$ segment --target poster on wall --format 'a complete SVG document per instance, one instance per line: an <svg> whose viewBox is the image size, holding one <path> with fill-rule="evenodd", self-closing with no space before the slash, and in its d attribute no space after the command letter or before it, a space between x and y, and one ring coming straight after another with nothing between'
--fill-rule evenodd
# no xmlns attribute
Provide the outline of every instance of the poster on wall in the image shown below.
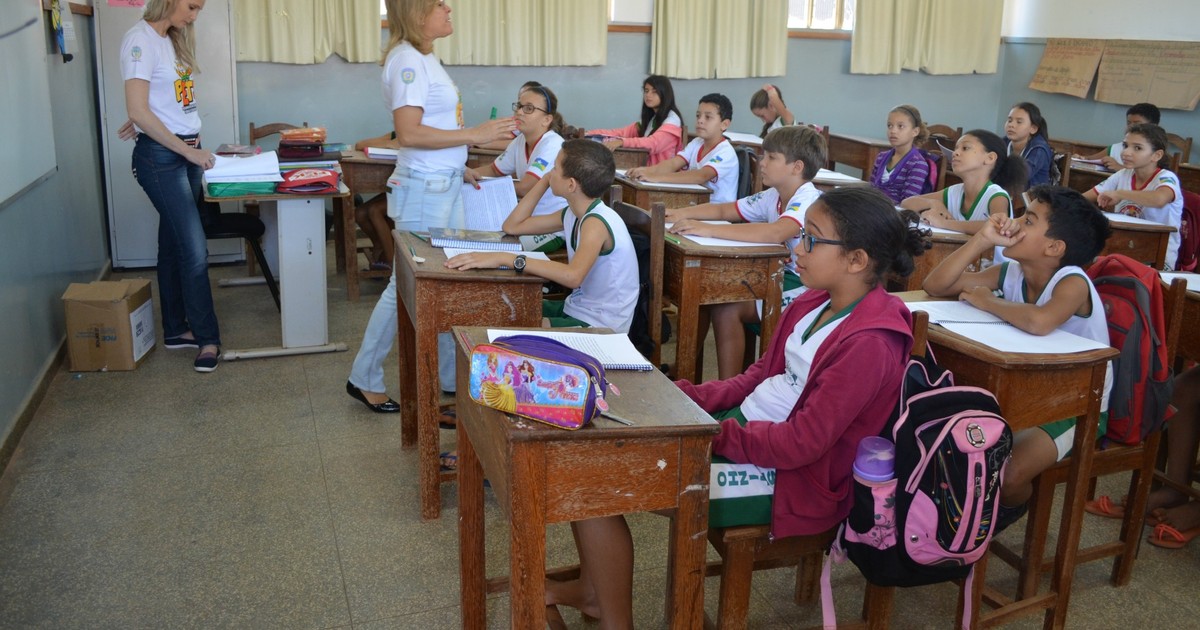
<svg viewBox="0 0 1200 630"><path fill-rule="evenodd" d="M1186 42L1164 42L1121 40L1113 40L1105 42L1104 53L1100 63L1095 97L1097 101L1128 105L1140 102L1151 102L1162 108L1193 110L1200 101L1200 43Z"/></svg>
<svg viewBox="0 0 1200 630"><path fill-rule="evenodd" d="M1049 39L1047 45L1029 88L1045 92L1066 94L1080 98L1086 98L1091 86L1105 48L1103 41L1094 39Z"/></svg>

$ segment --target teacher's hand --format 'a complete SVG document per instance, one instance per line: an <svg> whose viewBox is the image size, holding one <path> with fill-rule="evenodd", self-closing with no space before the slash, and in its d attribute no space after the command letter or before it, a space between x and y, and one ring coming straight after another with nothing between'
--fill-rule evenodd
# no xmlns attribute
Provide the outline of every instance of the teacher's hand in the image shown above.
<svg viewBox="0 0 1200 630"><path fill-rule="evenodd" d="M516 120L512 117L506 117L487 121L471 129L474 136L472 143L479 145L501 140L510 141L515 137L516 125Z"/></svg>
<svg viewBox="0 0 1200 630"><path fill-rule="evenodd" d="M120 140L125 141L136 138L138 134L131 119L129 119L118 129L117 133Z"/></svg>
<svg viewBox="0 0 1200 630"><path fill-rule="evenodd" d="M215 157L212 152L204 149L191 149L187 155L187 159L192 163L201 167L205 170L212 168L215 164Z"/></svg>

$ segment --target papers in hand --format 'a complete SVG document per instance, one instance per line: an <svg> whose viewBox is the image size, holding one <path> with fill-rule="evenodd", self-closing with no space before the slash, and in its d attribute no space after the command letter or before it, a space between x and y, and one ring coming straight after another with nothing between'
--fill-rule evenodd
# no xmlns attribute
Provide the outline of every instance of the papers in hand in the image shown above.
<svg viewBox="0 0 1200 630"><path fill-rule="evenodd" d="M639 353L626 334L621 333L601 334L560 332L548 330L516 330L488 329L488 341L494 341L499 337L514 335L530 335L553 339L578 351L583 352L597 359L606 369L619 370L652 371L655 367Z"/></svg>
<svg viewBox="0 0 1200 630"><path fill-rule="evenodd" d="M479 190L469 183L462 183L462 199L467 228L473 230L500 231L504 221L517 205L514 181L511 177L504 176L478 180Z"/></svg>
<svg viewBox="0 0 1200 630"><path fill-rule="evenodd" d="M213 157L215 161L213 168L207 170L204 174L205 181L211 183L252 182L273 182L283 181L280 171L278 160L275 151L271 151L248 157L229 157L217 155Z"/></svg>
<svg viewBox="0 0 1200 630"><path fill-rule="evenodd" d="M1107 348L1109 346L1057 329L1043 336L1030 334L1013 326L996 316L978 309L966 302L952 301L929 301L925 302L911 302L907 304L910 311L926 311L929 315L929 322L1000 351L1025 354L1067 354Z"/></svg>

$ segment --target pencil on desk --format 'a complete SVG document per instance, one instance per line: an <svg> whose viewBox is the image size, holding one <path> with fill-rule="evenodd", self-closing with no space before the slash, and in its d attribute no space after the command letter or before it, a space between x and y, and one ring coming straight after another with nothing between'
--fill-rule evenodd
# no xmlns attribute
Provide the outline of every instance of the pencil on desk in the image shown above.
<svg viewBox="0 0 1200 630"><path fill-rule="evenodd" d="M677 238L670 235L665 235L665 239L677 245L681 245L681 241Z"/></svg>

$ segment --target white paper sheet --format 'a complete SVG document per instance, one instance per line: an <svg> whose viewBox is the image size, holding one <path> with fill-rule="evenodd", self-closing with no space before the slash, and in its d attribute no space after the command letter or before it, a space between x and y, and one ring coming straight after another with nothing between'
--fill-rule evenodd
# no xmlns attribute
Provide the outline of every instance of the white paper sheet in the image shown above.
<svg viewBox="0 0 1200 630"><path fill-rule="evenodd" d="M1119 224L1152 225L1162 226L1164 224L1154 221L1117 213L1104 212L1103 214L1108 218L1111 223Z"/></svg>
<svg viewBox="0 0 1200 630"><path fill-rule="evenodd" d="M1191 273L1169 272L1161 272L1160 275L1163 281L1169 284L1176 278L1183 278L1187 284L1187 290L1190 292L1200 292L1200 274Z"/></svg>
<svg viewBox="0 0 1200 630"><path fill-rule="evenodd" d="M447 247L442 249L448 259L455 256L467 253L495 253L495 250L489 250L466 248L457 248ZM543 260L549 260L548 256L542 252L530 252L526 251L522 252L527 258Z"/></svg>
<svg viewBox="0 0 1200 630"><path fill-rule="evenodd" d="M462 198L467 229L491 231L501 231L502 224L517 204L514 180L510 177L497 177L479 180L480 190L468 183L462 183Z"/></svg>
<svg viewBox="0 0 1200 630"><path fill-rule="evenodd" d="M965 302L953 301L929 301L925 302L911 302L907 304L910 311L920 310L929 313L930 323L941 325L951 331L1000 351L1027 354L1068 354L1106 348L1109 346L1060 330L1056 330L1046 335L1035 335L1022 331L993 315L976 308Z"/></svg>
<svg viewBox="0 0 1200 630"><path fill-rule="evenodd" d="M732 142L757 146L761 146L763 140L758 135L736 132L725 131L724 136Z"/></svg>

